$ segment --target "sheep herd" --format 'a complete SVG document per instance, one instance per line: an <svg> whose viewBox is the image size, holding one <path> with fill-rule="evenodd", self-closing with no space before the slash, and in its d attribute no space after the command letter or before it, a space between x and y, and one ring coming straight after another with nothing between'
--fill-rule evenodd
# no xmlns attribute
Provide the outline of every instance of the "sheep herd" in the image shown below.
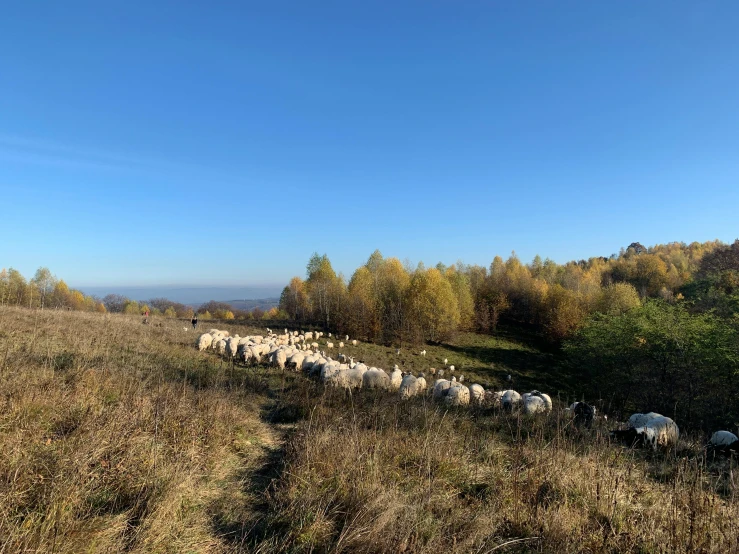
<svg viewBox="0 0 739 554"><path fill-rule="evenodd" d="M326 386L345 390L350 393L361 390L383 391L396 393L401 401L430 393L433 399L449 406L462 406L495 407L529 416L551 413L553 405L551 396L536 390L521 394L512 389L500 391L486 389L480 384L464 385L462 375L444 379L445 370L452 374L455 368L444 359L445 369L429 369L428 375L436 380L429 386L426 373L415 376L409 372L402 372L397 364L390 372L366 364L340 352L336 361L319 349L318 340L324 336L322 332L287 332L277 334L268 329L268 335L232 336L226 331L211 329L197 338L197 346L200 351L212 349L224 356L250 364L268 363L283 370L287 368L302 372ZM610 436L633 446L637 445L665 449L676 446L679 436L679 428L673 420L658 413L634 414L629 418L626 428L611 431ZM712 436L706 450L713 455L739 453L739 438L729 431L717 431ZM577 426L591 427L596 417L596 408L584 402L576 402L564 410ZM339 348L358 345L357 339L350 341L348 335L339 343ZM331 350L334 346L330 332L325 340L327 350ZM419 355L427 355L424 349Z"/></svg>

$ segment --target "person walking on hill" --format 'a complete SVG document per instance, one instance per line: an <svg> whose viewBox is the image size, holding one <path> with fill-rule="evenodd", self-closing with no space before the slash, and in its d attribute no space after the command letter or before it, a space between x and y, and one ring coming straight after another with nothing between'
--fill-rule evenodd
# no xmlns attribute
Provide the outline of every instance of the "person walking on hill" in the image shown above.
<svg viewBox="0 0 739 554"><path fill-rule="evenodd" d="M144 313L144 321L142 321L146 324L148 324L149 312L148 308Z"/></svg>
<svg viewBox="0 0 739 554"><path fill-rule="evenodd" d="M198 318L197 314L196 312L193 316L191 321L193 329L195 330L197 328Z"/></svg>

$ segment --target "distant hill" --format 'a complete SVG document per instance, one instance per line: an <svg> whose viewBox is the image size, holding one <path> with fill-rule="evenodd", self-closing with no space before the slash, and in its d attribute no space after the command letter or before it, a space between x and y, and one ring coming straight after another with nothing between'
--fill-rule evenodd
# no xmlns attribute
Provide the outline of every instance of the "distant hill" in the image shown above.
<svg viewBox="0 0 739 554"><path fill-rule="evenodd" d="M186 285L161 285L157 286L83 286L77 287L86 294L94 295L102 298L108 294L118 294L136 300L147 300L153 298L164 298L195 307L212 300L228 303L235 306L234 302L241 302L245 300L230 301L225 299L233 298L250 299L267 299L274 302L270 307L279 303L278 299L283 287L279 285L267 286L209 286ZM261 303L266 300L254 300Z"/></svg>
<svg viewBox="0 0 739 554"><path fill-rule="evenodd" d="M254 299L234 300L225 300L223 302L233 307L234 309L250 311L257 307L266 311L274 307L279 306L279 298L275 297L275 298Z"/></svg>

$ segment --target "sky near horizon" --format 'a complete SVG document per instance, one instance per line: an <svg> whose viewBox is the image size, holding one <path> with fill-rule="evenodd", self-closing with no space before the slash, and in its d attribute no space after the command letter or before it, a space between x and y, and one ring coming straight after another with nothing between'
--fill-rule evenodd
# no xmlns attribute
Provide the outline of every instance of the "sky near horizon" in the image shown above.
<svg viewBox="0 0 739 554"><path fill-rule="evenodd" d="M635 240L647 245L677 241L733 240L739 236L739 2L455 2L451 1L306 2L16 2L4 4L0 32L0 267L14 267L29 278L42 265L73 286L144 285L285 285L292 275L303 276L311 253L325 253L346 278L376 250L403 260L488 265L495 255L506 257L514 250L524 262L539 254L559 262L615 253Z"/></svg>

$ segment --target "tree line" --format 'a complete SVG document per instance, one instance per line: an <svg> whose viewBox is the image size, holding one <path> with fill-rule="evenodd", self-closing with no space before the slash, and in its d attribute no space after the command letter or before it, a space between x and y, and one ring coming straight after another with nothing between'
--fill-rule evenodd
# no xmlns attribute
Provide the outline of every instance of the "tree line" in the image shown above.
<svg viewBox="0 0 739 554"><path fill-rule="evenodd" d="M610 412L655 411L674 417L688 427L714 429L721 425L734 429L739 419L739 239L730 245L717 241L644 246L637 242L608 257L598 257L561 264L537 256L529 263L523 263L514 253L505 260L496 255L489 267L462 264L411 267L376 251L347 280L335 272L327 255L314 254L308 262L305 280L295 276L283 290L279 306L294 320L378 343L395 344L446 341L459 331L494 333L500 323L528 326L548 339L560 354L559 359L581 378L582 390L591 398L598 398Z"/></svg>
<svg viewBox="0 0 739 554"><path fill-rule="evenodd" d="M429 268L421 264L412 269L396 258L384 258L378 250L347 280L333 270L328 256L315 254L309 260L306 280L295 276L281 293L280 308L294 319L342 331L377 342L394 343L446 340L457 331L494 332L500 320L535 326L554 343L572 336L592 313L621 313L641 304L648 298L661 298L671 303L682 298L682 288L693 280L705 255L725 245L715 241L703 243L673 243L647 248L638 243L633 243L616 255L560 264L537 256L528 264L522 262L514 253L505 260L496 255L489 267L459 263L448 266L441 263Z"/></svg>

